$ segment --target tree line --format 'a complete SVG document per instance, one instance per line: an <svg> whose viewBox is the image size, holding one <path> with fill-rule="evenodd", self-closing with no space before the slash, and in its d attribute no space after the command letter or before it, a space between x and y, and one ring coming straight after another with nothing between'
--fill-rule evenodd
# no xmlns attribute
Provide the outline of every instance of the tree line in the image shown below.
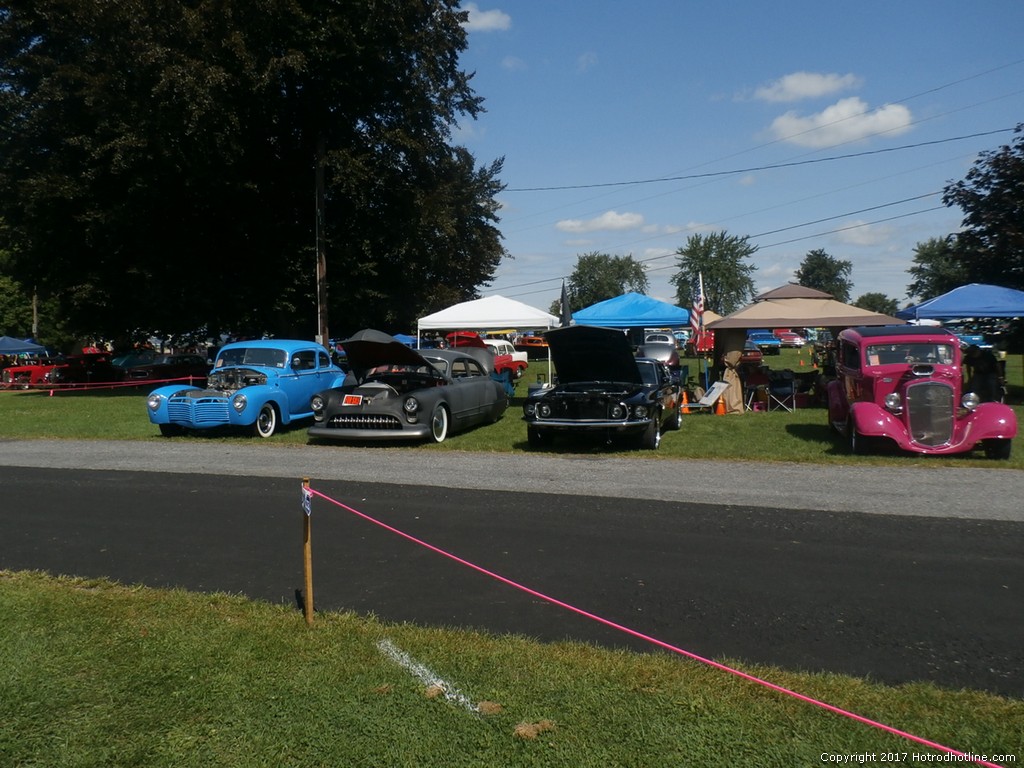
<svg viewBox="0 0 1024 768"><path fill-rule="evenodd" d="M341 333L364 327L407 327L417 316L474 296L506 255L497 225L502 158L480 163L452 138L455 125L475 118L484 108L458 58L468 41L458 0L369 0L340 4L306 0L11 0L0 10L0 292L21 299L17 309L0 305L4 330L25 332L30 297L35 296L43 338L206 335L274 333L308 338L315 334L317 245L328 255L327 298L331 327ZM316 171L323 171L322 207L316 204Z"/></svg>

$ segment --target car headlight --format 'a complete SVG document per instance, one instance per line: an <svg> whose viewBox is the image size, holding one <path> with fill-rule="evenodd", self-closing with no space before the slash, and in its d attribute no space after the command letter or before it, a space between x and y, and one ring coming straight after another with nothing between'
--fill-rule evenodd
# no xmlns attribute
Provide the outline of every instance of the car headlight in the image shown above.
<svg viewBox="0 0 1024 768"><path fill-rule="evenodd" d="M152 411L157 411L160 407L164 399L161 395L157 394L151 394L147 399L147 407Z"/></svg>
<svg viewBox="0 0 1024 768"><path fill-rule="evenodd" d="M313 396L310 401L310 407L312 411L317 412L322 412L325 406L324 400L322 396L318 394Z"/></svg>
<svg viewBox="0 0 1024 768"><path fill-rule="evenodd" d="M537 411L538 415L543 418L547 418L550 417L552 412L550 404L543 403L538 406Z"/></svg>
<svg viewBox="0 0 1024 768"><path fill-rule="evenodd" d="M241 413L247 408L247 397L243 394L240 393L235 395L232 401L232 405L237 413Z"/></svg>
<svg viewBox="0 0 1024 768"><path fill-rule="evenodd" d="M524 414L531 417L535 415L536 411L536 403L528 402L523 405Z"/></svg>
<svg viewBox="0 0 1024 768"><path fill-rule="evenodd" d="M648 408L642 405L635 407L634 412L635 418L639 419L643 419L647 418L648 412Z"/></svg>
<svg viewBox="0 0 1024 768"><path fill-rule="evenodd" d="M610 413L610 418L618 420L624 418L626 414L626 410L624 406L620 404L616 404L611 408Z"/></svg>
<svg viewBox="0 0 1024 768"><path fill-rule="evenodd" d="M404 402L403 408L407 414L412 414L416 413L420 409L420 405L418 401L415 397L408 397Z"/></svg>
<svg viewBox="0 0 1024 768"><path fill-rule="evenodd" d="M901 396L897 393L891 393L885 397L884 404L887 409L893 412L901 411L902 405Z"/></svg>
<svg viewBox="0 0 1024 768"><path fill-rule="evenodd" d="M973 410L981 403L980 398L975 392L968 392L963 395L961 401L961 406L966 409Z"/></svg>

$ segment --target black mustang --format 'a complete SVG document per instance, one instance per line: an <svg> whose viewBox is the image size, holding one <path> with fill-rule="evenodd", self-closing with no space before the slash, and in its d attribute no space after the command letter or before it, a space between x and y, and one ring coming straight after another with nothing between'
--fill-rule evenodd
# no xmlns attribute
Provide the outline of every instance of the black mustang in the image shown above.
<svg viewBox="0 0 1024 768"><path fill-rule="evenodd" d="M682 418L680 389L667 365L657 360L634 357L629 339L621 330L590 326L570 326L545 333L559 380L556 385L533 392L523 406L529 444L534 447L548 446L556 433L587 434L605 440L618 436L633 437L643 448L658 449L663 429L680 429Z"/></svg>

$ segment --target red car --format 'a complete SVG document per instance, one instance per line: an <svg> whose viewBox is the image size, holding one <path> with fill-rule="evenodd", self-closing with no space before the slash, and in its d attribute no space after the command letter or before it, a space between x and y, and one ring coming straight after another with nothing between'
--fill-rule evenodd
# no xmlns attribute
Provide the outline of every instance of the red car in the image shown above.
<svg viewBox="0 0 1024 768"><path fill-rule="evenodd" d="M530 360L547 359L549 353L547 340L540 336L521 336L514 344L515 351L526 352Z"/></svg>
<svg viewBox="0 0 1024 768"><path fill-rule="evenodd" d="M1015 412L1000 402L981 402L977 394L963 391L961 348L956 336L942 327L914 326L884 326L849 328L839 334L836 351L836 378L826 385L830 425L847 439L851 452L862 453L873 443L889 442L904 450L924 454L964 454L980 446L988 458L1009 459L1017 425Z"/></svg>
<svg viewBox="0 0 1024 768"><path fill-rule="evenodd" d="M4 368L0 377L0 384L5 389L28 389L33 387L45 385L47 375L61 362L60 358L35 358L27 361L23 364Z"/></svg>
<svg viewBox="0 0 1024 768"><path fill-rule="evenodd" d="M44 383L59 385L106 383L121 381L121 370L112 364L110 355L105 353L85 353L80 355L70 355L63 358L60 363L44 375Z"/></svg>

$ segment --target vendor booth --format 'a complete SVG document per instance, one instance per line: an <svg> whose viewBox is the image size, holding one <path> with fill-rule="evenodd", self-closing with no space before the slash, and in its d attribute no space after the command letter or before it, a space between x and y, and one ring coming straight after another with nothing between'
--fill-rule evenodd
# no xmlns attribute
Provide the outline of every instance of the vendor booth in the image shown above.
<svg viewBox="0 0 1024 768"><path fill-rule="evenodd" d="M824 292L791 283L762 294L752 303L731 314L707 324L708 329L716 333L716 358L724 363L726 370L725 377L732 383L738 383L737 362L745 341L747 330L754 328L814 327L841 328L862 325L875 325L904 324L906 320L859 308L836 300ZM789 409L797 406L796 389L791 376L786 380L774 380L769 383L769 394L776 396L767 400L769 405L773 402ZM750 402L739 386L735 386L726 406L728 413L742 413Z"/></svg>
<svg viewBox="0 0 1024 768"><path fill-rule="evenodd" d="M559 318L547 312L508 298L496 295L460 303L421 318L417 324L417 347L422 346L422 330L546 330L558 327L560 323ZM548 357L548 381L551 376L551 361Z"/></svg>
<svg viewBox="0 0 1024 768"><path fill-rule="evenodd" d="M1005 318L1024 317L1024 292L1017 290L998 286L975 283L959 287L948 292L897 312L898 317L908 320L931 319L991 318Z"/></svg>
<svg viewBox="0 0 1024 768"><path fill-rule="evenodd" d="M689 310L637 293L627 293L573 312L573 319L576 324L590 325L617 328L684 328L689 326L690 321Z"/></svg>

